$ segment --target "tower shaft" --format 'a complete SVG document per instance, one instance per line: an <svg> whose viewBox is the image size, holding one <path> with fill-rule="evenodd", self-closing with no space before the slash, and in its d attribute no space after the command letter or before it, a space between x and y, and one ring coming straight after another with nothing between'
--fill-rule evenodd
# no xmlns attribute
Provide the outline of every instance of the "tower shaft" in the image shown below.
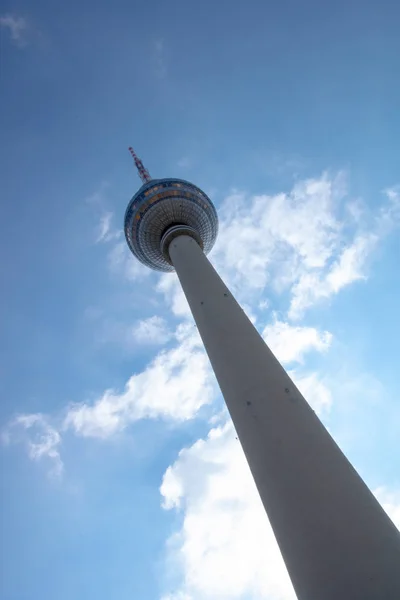
<svg viewBox="0 0 400 600"><path fill-rule="evenodd" d="M324 427L243 311L193 238L183 235L173 239L169 247L169 255L178 275L238 435L299 600L398 600L400 596L400 533Z"/></svg>

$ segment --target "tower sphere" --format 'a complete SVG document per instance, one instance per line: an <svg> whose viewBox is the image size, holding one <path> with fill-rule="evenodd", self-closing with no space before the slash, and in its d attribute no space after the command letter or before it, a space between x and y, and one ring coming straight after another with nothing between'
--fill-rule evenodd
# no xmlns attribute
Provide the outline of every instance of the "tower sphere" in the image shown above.
<svg viewBox="0 0 400 600"><path fill-rule="evenodd" d="M153 269L166 272L174 270L169 257L168 248L170 241L178 235L186 234L194 238L207 254L214 245L218 231L218 218L214 205L205 193L196 186L184 180L173 178L164 179L153 179L145 183L132 198L125 213L124 228L126 238L129 248L139 261Z"/></svg>

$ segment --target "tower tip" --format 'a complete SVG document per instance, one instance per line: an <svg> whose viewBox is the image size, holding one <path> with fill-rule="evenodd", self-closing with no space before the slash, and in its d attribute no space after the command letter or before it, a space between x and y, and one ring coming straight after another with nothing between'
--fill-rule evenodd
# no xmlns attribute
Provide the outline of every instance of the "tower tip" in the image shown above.
<svg viewBox="0 0 400 600"><path fill-rule="evenodd" d="M144 166L141 160L140 160L131 146L128 147L129 151L132 157L133 158L140 177L143 183L148 183L151 179L151 177L148 171Z"/></svg>

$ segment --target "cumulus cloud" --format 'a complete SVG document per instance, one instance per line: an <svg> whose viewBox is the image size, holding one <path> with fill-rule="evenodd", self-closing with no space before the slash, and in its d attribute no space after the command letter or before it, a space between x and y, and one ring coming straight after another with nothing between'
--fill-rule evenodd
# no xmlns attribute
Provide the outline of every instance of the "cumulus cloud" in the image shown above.
<svg viewBox="0 0 400 600"><path fill-rule="evenodd" d="M303 362L304 354L312 350L322 352L328 349L332 340L332 334L327 331L321 332L312 327L293 326L287 322L277 320L266 326L263 332L263 337L277 358L284 363Z"/></svg>
<svg viewBox="0 0 400 600"><path fill-rule="evenodd" d="M140 321L133 327L133 337L138 343L145 344L165 344L171 337L171 333L164 319L156 315Z"/></svg>
<svg viewBox="0 0 400 600"><path fill-rule="evenodd" d="M259 301L258 305L258 309L262 311L266 310L269 306L269 302L268 299L264 299L260 301Z"/></svg>
<svg viewBox="0 0 400 600"><path fill-rule="evenodd" d="M116 243L109 252L108 259L108 266L111 273L119 277L132 281L140 280L147 277L151 274L151 270L134 258L125 241L121 241Z"/></svg>
<svg viewBox="0 0 400 600"><path fill-rule="evenodd" d="M19 48L23 48L27 45L28 41L28 36L30 28L30 24L26 18L20 16L9 14L0 17L0 27L5 30L7 30L10 36L12 42Z"/></svg>
<svg viewBox="0 0 400 600"><path fill-rule="evenodd" d="M231 422L227 421L211 429L206 439L199 439L191 446L180 451L178 458L165 472L160 490L163 509L176 511L180 524L168 541L166 547L166 562L169 566L172 583L161 600L209 600L235 600L295 600L295 595L273 533L260 500L242 450ZM400 529L400 491L381 487L373 492L396 526Z"/></svg>
<svg viewBox="0 0 400 600"><path fill-rule="evenodd" d="M163 274L159 279L156 289L157 293L161 293L175 316L185 319L192 319L191 311L177 276L173 273L169 273L167 274Z"/></svg>
<svg viewBox="0 0 400 600"><path fill-rule="evenodd" d="M318 179L312 179L297 183L289 194L282 193L274 196L262 195L250 197L243 193L236 193L226 198L220 212L220 234L214 254L215 261L234 283L263 289L274 274L273 284L279 286L294 281L302 268L311 269L324 267L331 256L340 236L341 225L336 215L336 207L344 195L344 180L342 175L332 178L325 174Z"/></svg>
<svg viewBox="0 0 400 600"><path fill-rule="evenodd" d="M327 331L320 331L312 327L295 325L275 319L272 323L266 326L263 332L263 336L270 348L281 363L286 364L298 363L298 365L303 365L305 355L311 351L322 353L328 350L332 341L332 334ZM318 415L322 415L330 409L332 402L332 394L326 384L322 381L317 373L313 372L306 373L297 369L288 370L290 376L302 394Z"/></svg>
<svg viewBox="0 0 400 600"><path fill-rule="evenodd" d="M93 192L88 195L84 200L85 203L93 207L98 213L99 209L103 211L107 202L107 191L110 185L108 181L102 181Z"/></svg>
<svg viewBox="0 0 400 600"><path fill-rule="evenodd" d="M400 531L400 490L390 490L386 487L383 486L378 488L374 492L374 494L395 525Z"/></svg>
<svg viewBox="0 0 400 600"><path fill-rule="evenodd" d="M119 320L108 315L109 313L95 306L89 306L84 312L85 319L94 323L92 338L100 345L112 345L117 346L119 352L122 350L127 352L131 352L135 354L146 346L160 346L165 344L174 337L174 333L170 330L166 321L161 317L156 315L137 321L132 325L124 320Z"/></svg>
<svg viewBox="0 0 400 600"><path fill-rule="evenodd" d="M94 217L98 221L94 233L94 240L96 244L108 244L112 242L108 257L108 264L111 270L122 273L125 278L130 280L136 278L136 273L129 263L129 255L123 252L124 248L122 243L117 241L123 236L122 227L115 227L114 222L114 212L108 209L109 203L108 192L110 185L108 181L102 181L93 192L84 199L85 204L91 207L93 211ZM140 271L138 273L140 277Z"/></svg>
<svg viewBox="0 0 400 600"><path fill-rule="evenodd" d="M60 456L59 449L62 440L59 431L50 424L47 417L39 412L35 414L22 414L15 417L11 422L3 433L3 442L7 444L14 442L21 442L25 444L27 448L28 454L31 460L36 461L47 460L50 465L50 475L57 477L61 477L63 470L63 464Z"/></svg>
<svg viewBox="0 0 400 600"><path fill-rule="evenodd" d="M347 245L326 273L316 272L306 272L302 274L292 288L292 298L288 314L290 318L295 319L301 317L305 309L315 304L319 300L323 298L328 298L337 293L344 287L358 280L365 280L367 276L365 269L366 260L379 239L377 235L371 233L358 236L348 247Z"/></svg>
<svg viewBox="0 0 400 600"><path fill-rule="evenodd" d="M400 185L395 185L384 190L384 194L388 200L388 203L383 205L380 210L379 219L381 229L385 231L389 230L389 231L398 226L400 219Z"/></svg>
<svg viewBox="0 0 400 600"><path fill-rule="evenodd" d="M131 377L128 381L123 392L119 393L113 390L107 390L94 403L82 403L70 407L64 421L64 427L72 430L79 436L106 438L124 429L133 422L145 418L162 418L183 421L193 418L202 406L211 402L214 396L214 385L209 364L197 332L193 326L187 325L178 327L176 335L178 343L172 348L159 354L144 371Z"/></svg>
<svg viewBox="0 0 400 600"><path fill-rule="evenodd" d="M273 533L260 500L241 448L231 423L211 429L206 440L199 440L189 448L182 450L176 462L167 469L160 489L165 509L178 511L181 516L181 527L170 539L167 546L168 562L175 575L180 573L180 584L168 591L163 600L179 600L184 597L193 600L204 600L208 599L229 600L245 598L249 600L271 599L278 600L295 600L295 596Z"/></svg>
<svg viewBox="0 0 400 600"><path fill-rule="evenodd" d="M266 286L278 293L288 291L291 299L287 315L292 319L299 319L306 309L324 299L328 299L353 282L368 278L368 259L379 241L400 223L399 193L396 187L385 190L386 201L373 213L368 212L361 202L349 198L344 174L333 176L325 173L321 177L298 182L289 193L253 196L236 192L227 197L220 211L220 233L212 258L218 269L240 299L253 299L259 294L265 292Z"/></svg>
<svg viewBox="0 0 400 600"><path fill-rule="evenodd" d="M177 343L170 349L160 352L144 371L131 376L121 394L114 390L106 390L95 402L78 404L70 407L64 421L64 427L73 430L78 436L106 438L124 429L139 419L160 417L177 421L184 421L195 417L202 406L210 403L216 394L216 386L209 363L196 328L189 323L179 325L175 335ZM294 326L277 321L266 329L272 341L272 347L283 362L301 362L306 352L313 350L321 352L329 347L332 335L327 332L319 332L312 328ZM316 411L321 412L331 406L331 393L314 372L308 374L292 371L291 375L301 391ZM154 316L139 323L134 330L137 339L150 343L163 343L172 337L164 320L159 317Z"/></svg>
<svg viewBox="0 0 400 600"><path fill-rule="evenodd" d="M321 416L331 408L332 402L332 395L329 388L319 377L317 373L312 373L304 374L295 370L293 371L288 371L290 376L304 397L316 413Z"/></svg>
<svg viewBox="0 0 400 600"><path fill-rule="evenodd" d="M108 242L115 238L120 237L120 231L113 231L112 226L113 213L107 210L100 218L98 229L98 233L96 239L96 243Z"/></svg>

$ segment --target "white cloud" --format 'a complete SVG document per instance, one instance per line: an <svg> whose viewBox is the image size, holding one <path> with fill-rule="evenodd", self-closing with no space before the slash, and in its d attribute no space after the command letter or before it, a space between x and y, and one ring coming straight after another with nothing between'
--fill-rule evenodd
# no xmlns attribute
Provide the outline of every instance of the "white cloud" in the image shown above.
<svg viewBox="0 0 400 600"><path fill-rule="evenodd" d="M107 190L109 187L109 181L102 181L99 185L96 190L84 199L84 202L90 205L95 207L96 211L100 209L104 209L104 207L107 201Z"/></svg>
<svg viewBox="0 0 400 600"><path fill-rule="evenodd" d="M171 594L164 596L163 596L161 600L193 600L192 596L185 593L179 592Z"/></svg>
<svg viewBox="0 0 400 600"><path fill-rule="evenodd" d="M59 449L61 442L61 436L57 429L50 425L46 416L37 412L36 414L26 414L18 415L9 425L2 436L5 443L16 442L22 442L27 445L28 455L32 460L37 461L44 459L49 460L51 465L50 474L55 477L61 477L63 470L63 464L60 456Z"/></svg>
<svg viewBox="0 0 400 600"><path fill-rule="evenodd" d="M379 221L380 227L383 233L387 233L398 226L400 222L400 185L396 185L384 190L384 194L388 200L388 204L384 204L381 208L379 216Z"/></svg>
<svg viewBox="0 0 400 600"><path fill-rule="evenodd" d="M365 262L365 258L374 246L377 241L377 236L372 234L357 237L351 245L345 248L326 276L326 282L332 294L337 292L343 287L351 283L360 279L365 279L366 277L362 270Z"/></svg>
<svg viewBox="0 0 400 600"><path fill-rule="evenodd" d="M175 347L159 353L149 366L142 373L132 376L128 381L122 394L112 390L106 390L100 398L93 403L83 403L70 407L64 421L64 427L73 429L76 434L80 436L106 438L124 429L133 422L145 418L162 418L183 421L193 418L202 406L211 402L214 396L214 383L208 361L196 330L192 325L179 326L176 335L178 343Z"/></svg>
<svg viewBox="0 0 400 600"><path fill-rule="evenodd" d="M166 470L161 487L164 509L176 509L181 514L182 524L179 530L172 536L167 545L168 561L175 574L179 572L181 581L176 590L170 590L164 599L177 600L183 598L194 600L232 600L236 598L251 600L295 600L295 596L279 550L233 427L229 423L211 430L206 440L199 440L189 448L181 451L175 463Z"/></svg>
<svg viewBox="0 0 400 600"><path fill-rule="evenodd" d="M321 332L312 327L293 326L286 322L276 320L271 324L267 325L264 330L262 335L270 348L278 359L282 363L303 362L304 354L312 350L322 352L328 349L332 340L332 334L326 331Z"/></svg>
<svg viewBox="0 0 400 600"><path fill-rule="evenodd" d="M290 194L264 195L250 197L242 193L235 193L226 199L220 211L220 233L214 255L218 267L235 283L249 286L254 289L263 289L274 274L273 285L278 286L287 285L295 281L302 269L324 268L340 238L341 225L335 213L338 204L344 196L344 180L342 174L332 179L325 173L321 178L308 180L295 184Z"/></svg>
<svg viewBox="0 0 400 600"><path fill-rule="evenodd" d="M257 321L257 315L256 313L251 306L251 305L244 303L242 303L241 306L243 310L253 325L256 325Z"/></svg>
<svg viewBox="0 0 400 600"><path fill-rule="evenodd" d="M266 310L270 305L268 299L262 299L258 304L259 311L260 310Z"/></svg>
<svg viewBox="0 0 400 600"><path fill-rule="evenodd" d="M296 319L301 317L305 309L315 304L322 298L328 298L337 293L344 287L358 280L365 280L367 277L365 270L366 261L379 239L377 235L371 233L358 236L353 242L342 251L340 255L330 268L325 272L306 272L301 275L295 284L292 289L292 299L289 311L289 318Z"/></svg>
<svg viewBox="0 0 400 600"><path fill-rule="evenodd" d="M85 198L84 202L93 208L95 216L98 220L93 237L96 244L110 243L107 258L107 266L112 275L114 275L122 280L134 281L142 279L149 276L151 271L136 259L132 254L125 241L120 241L123 234L122 228L117 228L113 227L114 213L107 209L108 200L107 197L107 191L109 187L109 182L103 181L99 185L95 191ZM108 329L114 329L118 326L108 324ZM124 325L125 332L129 327ZM126 335L121 337L125 339Z"/></svg>
<svg viewBox="0 0 400 600"><path fill-rule="evenodd" d="M173 273L168 273L160 276L156 289L156 291L164 295L165 300L169 304L172 311L175 316L185 319L192 319L191 311L179 281L177 275Z"/></svg>
<svg viewBox="0 0 400 600"><path fill-rule="evenodd" d="M167 542L166 549L167 554L166 561L172 571L171 576L176 585L167 591L161 600L235 600L295 600L295 596L274 536L261 503L240 445L230 421L211 430L206 439L197 440L191 447L181 450L177 459L165 472L160 490L164 509L176 511L180 521L179 527ZM400 491L381 487L375 490L375 495L396 526L400 529Z"/></svg>
<svg viewBox="0 0 400 600"><path fill-rule="evenodd" d="M332 404L332 395L328 387L321 381L316 373L306 374L295 371L289 371L290 376L304 397L317 414L321 415L329 410Z"/></svg>
<svg viewBox="0 0 400 600"><path fill-rule="evenodd" d="M100 213L100 217L95 232L95 243L107 243L112 242L109 249L107 261L108 267L111 273L125 280L133 281L150 276L151 270L138 261L132 254L125 241L119 241L123 233L122 228L114 228L112 224L114 215L112 211L108 210L106 207L108 203L107 196L107 190L110 184L106 181L103 181L94 192L84 199L85 203L94 208L97 219Z"/></svg>
<svg viewBox="0 0 400 600"><path fill-rule="evenodd" d="M142 344L163 344L171 338L171 333L168 328L166 321L162 318L158 316L154 316L138 322L133 329L133 336L136 341Z"/></svg>
<svg viewBox="0 0 400 600"><path fill-rule="evenodd" d="M21 17L14 15L9 14L0 17L0 27L4 29L8 30L10 36L12 41L17 47L22 48L26 46L28 42L28 33L30 29L30 25L26 18Z"/></svg>
<svg viewBox="0 0 400 600"><path fill-rule="evenodd" d="M116 243L110 251L108 257L108 266L111 272L112 273L117 276L132 281L145 278L151 274L151 270L136 259L134 257L130 251L125 241L121 241Z"/></svg>
<svg viewBox="0 0 400 600"><path fill-rule="evenodd" d="M121 232L112 230L112 226L113 212L105 212L100 218L98 229L98 235L97 233L96 243L104 242L108 242L115 238L120 237Z"/></svg>
<svg viewBox="0 0 400 600"><path fill-rule="evenodd" d="M96 227L95 236L95 243L106 243L120 238L123 233L122 228L117 228L113 227L114 213L107 208L109 202L107 193L109 186L109 182L105 181L101 181L96 190L84 199L84 202L92 208L96 219L99 219Z"/></svg>
<svg viewBox="0 0 400 600"><path fill-rule="evenodd" d="M377 488L374 492L376 497L395 525L400 531L400 490L394 491L387 488L383 486L384 487Z"/></svg>
<svg viewBox="0 0 400 600"><path fill-rule="evenodd" d="M398 188L394 187L385 192L386 202L374 212L369 212L359 199L348 198L344 175L339 173L336 177L324 173L320 178L307 180L296 183L290 193L271 196L263 195L250 197L243 193L236 192L226 198L220 211L220 235L211 257L218 270L240 300L249 302L263 294L267 286L279 294L287 290L290 294L289 316L293 319L299 319L306 309L324 299L328 299L349 284L367 278L369 257L379 241L400 223L400 204Z"/></svg>

